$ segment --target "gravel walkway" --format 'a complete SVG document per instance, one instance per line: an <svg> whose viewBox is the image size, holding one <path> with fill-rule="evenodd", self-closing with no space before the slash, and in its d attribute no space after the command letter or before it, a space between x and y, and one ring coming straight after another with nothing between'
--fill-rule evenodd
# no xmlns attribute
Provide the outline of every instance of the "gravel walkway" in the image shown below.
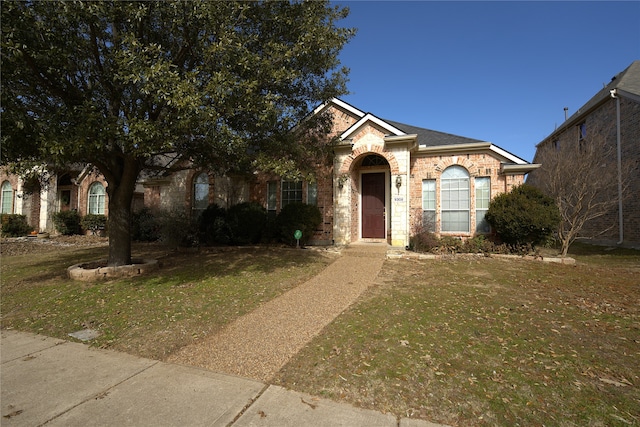
<svg viewBox="0 0 640 427"><path fill-rule="evenodd" d="M298 352L329 323L353 303L373 282L379 273L385 258L387 245L379 243L353 245L343 249L341 257L312 279L263 305L229 325L220 332L198 343L183 348L169 358L170 362L195 366L267 382Z"/></svg>

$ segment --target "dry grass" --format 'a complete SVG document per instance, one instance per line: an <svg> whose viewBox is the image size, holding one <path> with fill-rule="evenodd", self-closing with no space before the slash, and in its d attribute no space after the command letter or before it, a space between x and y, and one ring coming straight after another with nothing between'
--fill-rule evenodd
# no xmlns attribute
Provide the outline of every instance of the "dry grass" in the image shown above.
<svg viewBox="0 0 640 427"><path fill-rule="evenodd" d="M280 248L234 248L223 251L213 249L196 252L175 252L158 245L144 244L135 246L135 256L160 258L162 266L158 272L148 276L92 283L70 281L65 275L65 268L72 264L106 257L107 248L68 246L48 244L46 250L39 244L22 255L2 256L2 298L1 303L2 327L34 332L70 340L68 333L87 328L96 329L102 334L90 344L156 359L163 360L178 349L191 344L221 329L224 325L253 310L262 303L276 297L307 280L326 266L333 258L321 256L318 252Z"/></svg>
<svg viewBox="0 0 640 427"><path fill-rule="evenodd" d="M387 260L378 285L359 303L332 324L280 372L277 383L290 388L396 414L459 426L492 425L628 426L640 424L640 258L636 251L625 255L600 251L580 258L577 267L535 262L472 258L441 261Z"/></svg>
<svg viewBox="0 0 640 427"><path fill-rule="evenodd" d="M286 387L400 415L463 426L485 425L640 426L640 254L636 251L609 250L577 245L576 266L472 257L437 261L387 260L377 283L361 299L333 322L277 375L275 382ZM67 333L91 326L103 333L93 344L162 360L177 350L210 335L228 323L303 282L332 261L318 252L275 248L254 249L242 248L233 251L171 252L157 245L137 245L134 255L160 257L164 265L158 273L147 277L90 284L69 281L63 274L67 265L105 257L106 247L48 246L43 250L10 250L3 244L1 298L2 326L68 339Z"/></svg>

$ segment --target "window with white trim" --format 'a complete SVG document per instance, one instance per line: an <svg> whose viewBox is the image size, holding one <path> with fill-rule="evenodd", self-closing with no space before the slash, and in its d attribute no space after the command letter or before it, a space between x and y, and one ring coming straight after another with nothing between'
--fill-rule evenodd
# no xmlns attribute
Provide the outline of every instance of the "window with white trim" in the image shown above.
<svg viewBox="0 0 640 427"><path fill-rule="evenodd" d="M433 179L422 180L422 209L423 207L422 226L426 231L435 232L436 230L436 181Z"/></svg>
<svg viewBox="0 0 640 427"><path fill-rule="evenodd" d="M293 203L302 203L303 199L302 190L302 181L282 181L281 196L281 208L283 208L287 205Z"/></svg>
<svg viewBox="0 0 640 427"><path fill-rule="evenodd" d="M442 211L441 216L442 223L441 228L441 232L469 232L470 224L470 197L469 174L466 169L460 166L455 165L449 167L442 173L441 186L441 207Z"/></svg>
<svg viewBox="0 0 640 427"><path fill-rule="evenodd" d="M9 214L13 213L13 189L9 181L3 181L1 188L1 213Z"/></svg>
<svg viewBox="0 0 640 427"><path fill-rule="evenodd" d="M490 225L485 219L485 215L488 210L491 197L490 190L491 186L489 177L477 177L475 180L475 192L476 232L481 233L490 233Z"/></svg>
<svg viewBox="0 0 640 427"><path fill-rule="evenodd" d="M89 187L88 202L88 213L98 215L104 215L105 211L105 202L106 194L104 186L99 182L95 182Z"/></svg>
<svg viewBox="0 0 640 427"><path fill-rule="evenodd" d="M208 207L209 203L209 177L206 172L202 172L194 179L193 184L193 190L192 209L194 217L198 217Z"/></svg>

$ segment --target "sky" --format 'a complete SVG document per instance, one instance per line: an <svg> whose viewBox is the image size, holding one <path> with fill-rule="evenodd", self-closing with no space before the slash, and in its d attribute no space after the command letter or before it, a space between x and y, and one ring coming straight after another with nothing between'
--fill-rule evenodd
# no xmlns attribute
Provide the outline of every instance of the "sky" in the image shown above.
<svg viewBox="0 0 640 427"><path fill-rule="evenodd" d="M523 159L532 162L535 152L535 146L564 121L566 106L570 117L618 73L640 58L640 1L607 2L589 1L493 1L338 1L331 4L350 7L350 15L337 26L357 28L357 33L340 53L341 65L350 69L348 88L350 93L339 98L363 111L382 118L434 130L491 142Z"/></svg>

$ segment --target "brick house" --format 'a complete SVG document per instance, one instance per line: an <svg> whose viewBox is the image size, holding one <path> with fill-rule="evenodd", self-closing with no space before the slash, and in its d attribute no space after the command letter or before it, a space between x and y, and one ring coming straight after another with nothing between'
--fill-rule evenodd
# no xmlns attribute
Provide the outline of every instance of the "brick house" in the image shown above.
<svg viewBox="0 0 640 427"><path fill-rule="evenodd" d="M489 142L449 134L382 119L358 109L338 99L333 99L314 110L313 114L331 114L332 130L326 141L333 141L333 159L326 164L318 164L313 182L299 182L284 180L277 176L249 171L245 175L219 176L210 170L188 169L168 175L142 177L138 183L146 207L159 211L179 210L194 218L211 203L227 208L240 202L254 201L263 205L270 215L276 215L287 203L302 202L317 205L324 220L310 242L323 245L344 244L360 241L381 241L399 247L407 247L411 235L421 229L427 229L438 234L465 238L491 231L483 219L491 198L524 182L525 175L538 167ZM86 176L79 180L60 181L43 200L59 210L68 184L77 185L72 188L70 204L82 214L89 212L92 185L100 181L98 177ZM40 219L40 229L50 229L49 223Z"/></svg>
<svg viewBox="0 0 640 427"><path fill-rule="evenodd" d="M598 150L603 153L609 153L616 158L619 149L620 164L631 166L631 179L627 194L607 194L602 196L622 201L609 213L585 224L580 235L586 237L595 237L602 240L633 245L640 243L640 176L640 61L636 60L627 68L615 76L584 105L553 132L538 144L533 162L540 161L544 151L552 147L574 146L588 140L590 136L597 135ZM541 178L542 170L533 172L526 181L534 186ZM616 159L612 159L611 164L616 164Z"/></svg>
<svg viewBox="0 0 640 427"><path fill-rule="evenodd" d="M255 201L263 205L269 213L276 214L286 203L301 202L318 205L324 220L311 241L316 244L346 244L358 241L385 241L394 246L405 247L413 233L425 227L439 234L465 238L490 231L483 218L489 202L495 196L524 182L525 175L537 167L489 142L458 136L381 119L372 114L364 112L338 99L334 99L315 110L313 114L331 114L333 129L329 139L334 138L332 163L318 166L314 182L298 182L283 180L276 176L259 173L233 177L219 177L205 171L186 171L167 177L145 180L145 205L165 209L184 206L189 212L195 212L211 203L226 206L245 201Z"/></svg>

